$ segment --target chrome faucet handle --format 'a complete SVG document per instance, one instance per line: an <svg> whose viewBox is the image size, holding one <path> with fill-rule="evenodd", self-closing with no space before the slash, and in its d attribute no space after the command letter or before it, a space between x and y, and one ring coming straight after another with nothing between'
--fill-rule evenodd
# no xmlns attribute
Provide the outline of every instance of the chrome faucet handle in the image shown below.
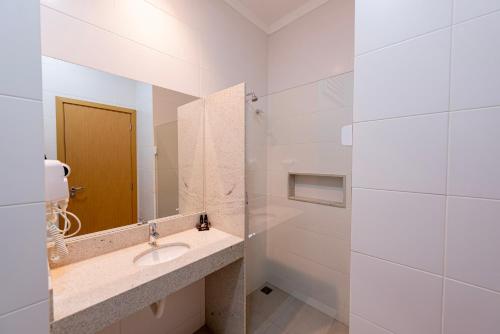
<svg viewBox="0 0 500 334"><path fill-rule="evenodd" d="M157 242L156 242L160 235L157 230L157 223L153 222L149 223L149 244L153 246L157 246Z"/></svg>
<svg viewBox="0 0 500 334"><path fill-rule="evenodd" d="M150 234L152 235L159 236L159 233L157 231L157 223L153 222L149 223L150 230Z"/></svg>

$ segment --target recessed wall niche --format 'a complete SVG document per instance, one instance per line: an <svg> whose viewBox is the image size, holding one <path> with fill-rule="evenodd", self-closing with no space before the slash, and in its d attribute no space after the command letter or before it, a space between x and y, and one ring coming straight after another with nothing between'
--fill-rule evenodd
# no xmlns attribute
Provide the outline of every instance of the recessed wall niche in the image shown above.
<svg viewBox="0 0 500 334"><path fill-rule="evenodd" d="M288 173L288 199L293 200L307 202L316 204L346 208L346 175L324 174L302 173Z"/></svg>

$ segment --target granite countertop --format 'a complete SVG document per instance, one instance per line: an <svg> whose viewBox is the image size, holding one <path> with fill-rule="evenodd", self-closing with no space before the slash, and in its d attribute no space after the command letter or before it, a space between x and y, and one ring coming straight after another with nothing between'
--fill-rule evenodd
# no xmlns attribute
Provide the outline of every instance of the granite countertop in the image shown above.
<svg viewBox="0 0 500 334"><path fill-rule="evenodd" d="M243 239L213 228L209 231L200 232L194 229L174 234L158 239L158 245L176 242L187 243L191 248L188 252L171 261L151 266L139 266L134 263L134 258L145 250L151 249L150 245L144 243L51 270L53 297L54 320L51 326L51 333L93 333L133 313L210 274L243 257Z"/></svg>

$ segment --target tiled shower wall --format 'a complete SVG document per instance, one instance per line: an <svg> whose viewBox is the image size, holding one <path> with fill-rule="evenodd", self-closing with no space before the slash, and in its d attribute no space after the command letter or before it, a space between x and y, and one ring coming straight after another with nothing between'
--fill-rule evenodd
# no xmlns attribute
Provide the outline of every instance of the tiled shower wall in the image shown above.
<svg viewBox="0 0 500 334"><path fill-rule="evenodd" d="M267 254L267 280L298 298L345 323L348 323L349 295L350 220L351 207L350 194L351 166L351 147L341 145L341 126L352 124L352 107L353 73L349 72L268 96L268 161ZM347 181L346 190L347 208L288 200L288 172L303 173L345 175ZM321 198L321 188L315 188L313 197Z"/></svg>
<svg viewBox="0 0 500 334"><path fill-rule="evenodd" d="M288 172L347 174L350 183L351 148L340 146L340 127L352 123L352 107L354 24L354 3L349 0L330 0L323 5L275 33L269 36L268 73L269 95L259 97L259 102L247 104L246 117L246 163L248 200L249 235L246 252L247 276L247 292L251 292L267 281L345 322L348 320L348 299L350 240L350 200L347 208L338 208L309 203L287 200L287 184Z"/></svg>
<svg viewBox="0 0 500 334"><path fill-rule="evenodd" d="M48 298L47 263L45 247L43 149L43 128L39 15L39 2L34 0L20 2L12 0L0 1L0 41L3 46L0 56L0 150L1 154L0 177L0 333L48 333Z"/></svg>
<svg viewBox="0 0 500 334"><path fill-rule="evenodd" d="M436 334L497 333L500 326L498 311L500 307L499 263L500 249L500 157L498 150L500 119L500 39L500 1L436 0L423 1L415 0L356 0L356 51L354 107L353 189L351 280L351 333Z"/></svg>

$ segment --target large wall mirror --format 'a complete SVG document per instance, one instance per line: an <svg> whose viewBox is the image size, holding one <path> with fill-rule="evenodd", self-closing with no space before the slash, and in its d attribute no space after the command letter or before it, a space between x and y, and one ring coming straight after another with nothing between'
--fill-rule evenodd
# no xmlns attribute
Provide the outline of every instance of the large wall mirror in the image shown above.
<svg viewBox="0 0 500 334"><path fill-rule="evenodd" d="M204 211L204 183L204 108L203 101L196 97L48 57L42 57L43 93L43 108L45 132L45 158L59 160L71 166L71 173L68 179L70 190L69 210L81 219L81 229L77 236L120 227L178 214L188 214Z"/></svg>

